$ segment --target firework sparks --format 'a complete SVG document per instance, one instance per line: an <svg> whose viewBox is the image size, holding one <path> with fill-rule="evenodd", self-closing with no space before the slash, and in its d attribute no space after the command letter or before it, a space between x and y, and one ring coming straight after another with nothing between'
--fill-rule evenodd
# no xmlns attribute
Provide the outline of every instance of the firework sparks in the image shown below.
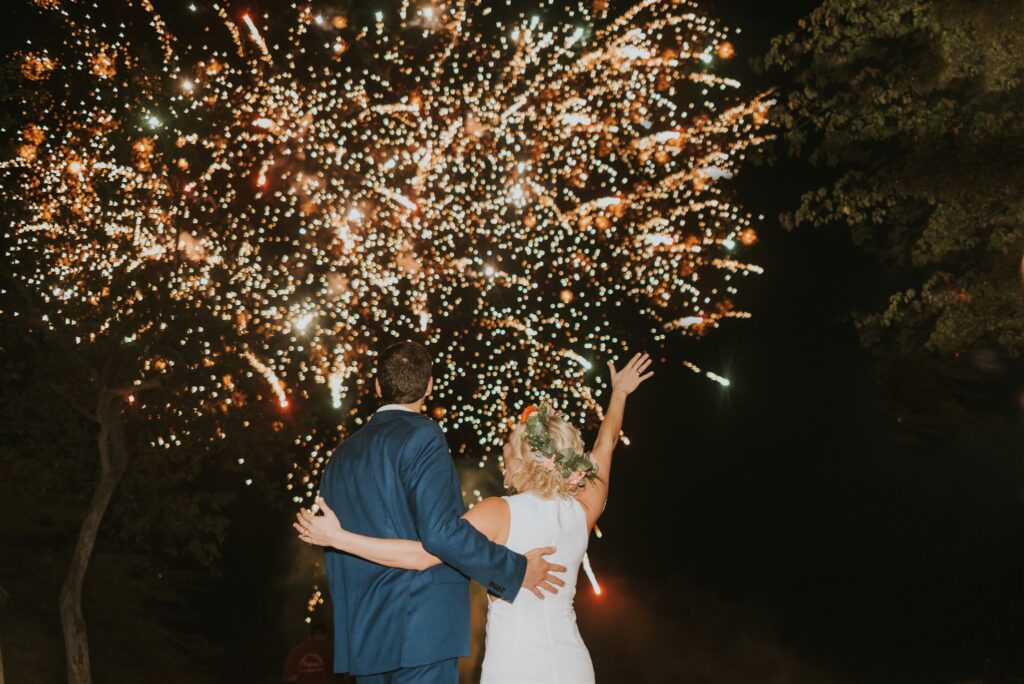
<svg viewBox="0 0 1024 684"><path fill-rule="evenodd" d="M593 590L596 595L601 595L602 591L591 565L588 554L585 553L583 557L582 567L591 585Z"/></svg>
<svg viewBox="0 0 1024 684"><path fill-rule="evenodd" d="M288 404L286 389L283 382L277 376L274 370L262 362L255 356L247 352L246 357L254 369L262 375L269 385L276 396L279 404L282 408L286 408Z"/></svg>
<svg viewBox="0 0 1024 684"><path fill-rule="evenodd" d="M307 4L265 26L217 8L208 35L221 35L235 52L177 42L173 17L159 18L149 1L123 1L132 30L109 29L98 4L62 5L55 1L41 4L65 28L53 50L27 45L20 55L26 106L38 84L59 80L86 90L26 107L17 154L2 162L5 198L17 209L9 258L26 269L16 275L41 292L56 318L71 322L83 344L122 329L128 315L167 295L235 324L246 345L210 343L204 366L240 353L270 387L280 406L302 401L311 417L295 442L305 454L291 483L297 502L308 501L326 452L338 440L337 411L357 422L375 347L389 340L412 337L426 341L437 357L434 414L473 461L494 464L509 416L549 395L578 423L597 415L604 382L597 361L622 352L626 339L613 314L618 309L644 322L635 334L659 344L670 335L704 335L727 318L743 318L732 302L744 277L761 272L738 254L757 239L750 217L730 200L726 185L749 150L761 143L770 99L741 99L737 81L715 74L715 62L735 54L727 31L687 1L643 2L614 18L586 3L560 16L510 17L482 2L456 2L363 16L320 15ZM128 39L155 30L165 60L158 74L140 73L142 47ZM725 386L729 380L688 363L687 367ZM130 277L160 267L159 280ZM127 292L105 286L116 279Z"/></svg>

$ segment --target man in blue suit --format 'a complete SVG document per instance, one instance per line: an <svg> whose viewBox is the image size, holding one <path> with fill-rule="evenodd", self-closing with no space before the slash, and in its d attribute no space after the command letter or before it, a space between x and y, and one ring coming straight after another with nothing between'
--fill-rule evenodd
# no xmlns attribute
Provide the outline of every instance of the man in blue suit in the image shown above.
<svg viewBox="0 0 1024 684"><path fill-rule="evenodd" d="M475 579L497 597L512 601L522 587L532 590L560 583L550 574L552 567L537 548L524 556L493 543L460 517L464 511L459 480L445 437L439 426L420 412L432 386L432 363L426 348L412 342L400 342L387 347L378 357L376 389L384 404L368 423L343 442L334 453L320 483L321 496L349 530L369 536L417 540L444 563L423 571L388 568L333 549L326 549L326 572L334 609L335 672L355 674L361 684L458 683L457 657L469 654L469 578Z"/></svg>

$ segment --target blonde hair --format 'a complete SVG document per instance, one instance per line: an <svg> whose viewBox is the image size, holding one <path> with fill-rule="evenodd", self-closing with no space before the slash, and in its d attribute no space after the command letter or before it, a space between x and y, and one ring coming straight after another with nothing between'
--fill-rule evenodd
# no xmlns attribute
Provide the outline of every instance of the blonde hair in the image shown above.
<svg viewBox="0 0 1024 684"><path fill-rule="evenodd" d="M579 489L578 485L569 483L568 479L563 477L561 468L546 468L537 460L527 440L526 424L518 423L512 433L509 439L511 456L520 460L521 468L509 473L508 481L511 487L518 492L531 491L544 498L552 498L558 495L574 495ZM568 449L578 453L584 453L584 445L580 432L562 416L554 411L549 411L544 422L544 426L558 450ZM505 468L509 469L509 464L505 463Z"/></svg>

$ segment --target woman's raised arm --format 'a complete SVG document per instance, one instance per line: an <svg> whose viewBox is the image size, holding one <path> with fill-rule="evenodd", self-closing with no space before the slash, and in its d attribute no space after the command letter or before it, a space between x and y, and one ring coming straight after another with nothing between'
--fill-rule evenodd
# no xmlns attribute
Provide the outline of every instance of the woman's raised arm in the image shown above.
<svg viewBox="0 0 1024 684"><path fill-rule="evenodd" d="M611 375L611 396L592 451L591 457L598 466L597 478L588 481L586 485L577 495L587 514L588 529L592 529L603 511L608 495L613 452L620 436L623 416L627 397L644 381L653 376L653 372L646 372L652 362L649 354L641 353L636 355L620 370L616 370L614 363L609 360L608 365Z"/></svg>

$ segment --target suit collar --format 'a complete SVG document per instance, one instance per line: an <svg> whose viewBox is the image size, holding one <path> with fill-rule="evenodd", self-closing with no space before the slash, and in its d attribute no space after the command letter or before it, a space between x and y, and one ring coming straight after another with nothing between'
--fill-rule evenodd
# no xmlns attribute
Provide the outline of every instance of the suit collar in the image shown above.
<svg viewBox="0 0 1024 684"><path fill-rule="evenodd" d="M374 413L369 422L376 423L384 423L393 421L405 417L423 415L411 411L395 410L387 410L385 411L378 411Z"/></svg>
<svg viewBox="0 0 1024 684"><path fill-rule="evenodd" d="M387 404L377 409L376 413L387 411L403 411L407 412L414 413L416 412L402 404Z"/></svg>

